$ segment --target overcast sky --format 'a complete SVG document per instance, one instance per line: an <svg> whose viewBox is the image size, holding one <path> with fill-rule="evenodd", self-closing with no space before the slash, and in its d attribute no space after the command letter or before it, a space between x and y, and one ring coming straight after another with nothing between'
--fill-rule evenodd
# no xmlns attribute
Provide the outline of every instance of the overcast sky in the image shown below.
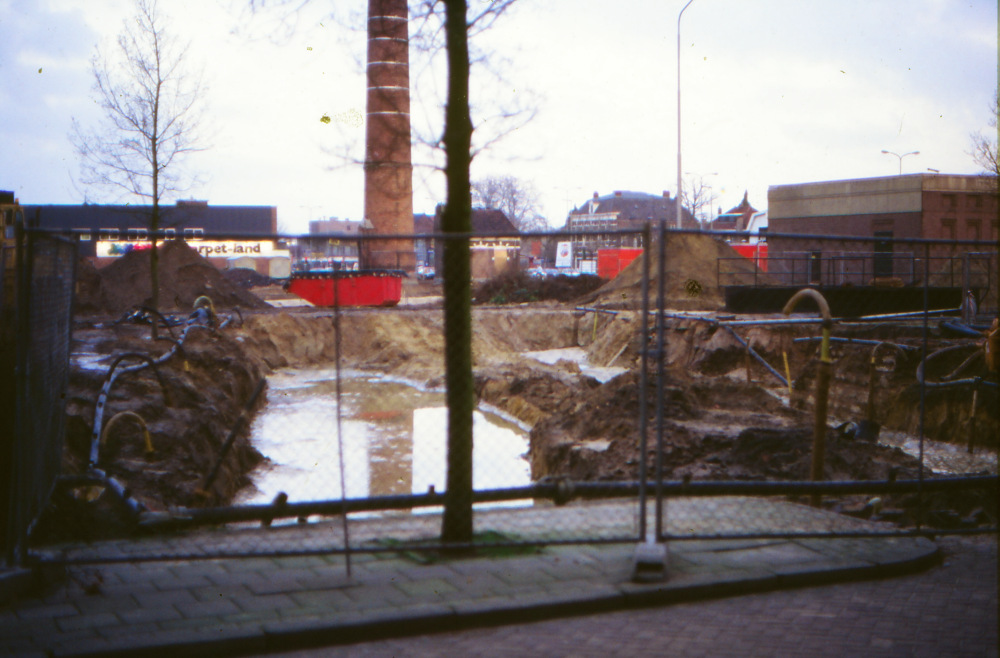
<svg viewBox="0 0 1000 658"><path fill-rule="evenodd" d="M900 161L880 151L921 152L903 159L903 172L977 173L969 155L971 131L988 130L990 100L997 86L997 1L988 0L695 0L684 14L682 28L683 170L707 175L724 210L739 203L746 189L754 206L765 210L768 185L897 174ZM543 213L552 225L562 225L568 211L593 195L628 190L655 193L676 190L676 17L685 0L624 0L618 4L585 0L522 0L481 43L508 60L504 83L486 77L472 114L486 133L497 107L535 106L538 116L473 161L473 176L511 174L533 182L543 197ZM251 16L238 0L160 0L178 38L190 42L189 63L204 72L212 148L188 160L206 181L183 195L217 204L274 205L285 230L303 232L308 219L330 216L362 219L363 172L341 156L362 157L364 128L350 118L364 113L364 35L346 28L350 12L365 12L365 0L335 0L340 22L329 19L334 0L314 0L289 23L273 12ZM128 0L0 0L0 189L14 190L22 203L74 203L117 199L79 185L79 165L67 136L72 116L87 125L97 120L88 63L98 43L115 37L132 8ZM432 71L410 80L419 103L412 119L424 131L439 124L442 79ZM431 213L444 196L443 175L421 165L415 171L414 211ZM432 164L436 158L425 148L415 149L415 164Z"/></svg>

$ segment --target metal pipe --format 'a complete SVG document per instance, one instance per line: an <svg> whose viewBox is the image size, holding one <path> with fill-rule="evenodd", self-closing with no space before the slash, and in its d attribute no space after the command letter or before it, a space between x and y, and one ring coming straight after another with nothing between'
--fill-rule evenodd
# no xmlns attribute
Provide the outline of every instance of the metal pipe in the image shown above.
<svg viewBox="0 0 1000 658"><path fill-rule="evenodd" d="M348 513L385 511L440 506L444 505L445 493L430 493L381 496L358 499L334 500L288 503L277 508L270 504L178 509L142 513L139 523L146 527L177 527L312 516L338 516ZM781 482L743 481L736 482L714 481L680 481L661 481L660 486L662 496L673 497L765 496L825 494L835 496L870 493L889 494L913 493L920 484L918 480L846 481L785 481ZM566 502L577 499L635 498L642 488L642 482L634 481L592 482L546 481L524 486L473 492L474 503L502 502L515 500L542 499ZM938 478L929 479L923 483L924 491L955 491L969 489L996 488L998 479L996 475Z"/></svg>
<svg viewBox="0 0 1000 658"><path fill-rule="evenodd" d="M827 409L830 379L832 374L832 364L830 356L830 333L832 322L828 303L817 290L806 288L796 293L788 302L783 310L784 315L789 315L798 303L808 298L816 302L823 317L821 351L816 388L814 434L811 474L811 480L818 481L823 479L823 473ZM819 507L821 503L821 496L816 494L811 497L812 507Z"/></svg>
<svg viewBox="0 0 1000 658"><path fill-rule="evenodd" d="M839 337L830 337L829 340L832 343L840 343L875 346L880 345L890 345L905 351L908 350L912 351L919 350L920 347L874 340ZM802 337L793 339L793 343L808 342L818 342L824 339L820 336Z"/></svg>
<svg viewBox="0 0 1000 658"><path fill-rule="evenodd" d="M588 307L575 307L574 310L578 311L609 314L615 316L620 313L618 311L603 309Z"/></svg>
<svg viewBox="0 0 1000 658"><path fill-rule="evenodd" d="M248 419L251 410L267 382L266 378L261 378L255 387L232 427L228 436L223 445L215 464L204 480L202 486L194 491L199 496L207 498L211 487L225 458L234 442L239 430Z"/></svg>
<svg viewBox="0 0 1000 658"><path fill-rule="evenodd" d="M880 348L887 348L894 349L902 356L904 355L903 350L891 343L883 342L879 342L873 347L870 357L869 382L869 387L866 414L866 419L871 423L875 423L875 406L877 375L876 362L877 364L877 354Z"/></svg>
<svg viewBox="0 0 1000 658"><path fill-rule="evenodd" d="M746 350L748 354L752 356L766 368L768 372L772 374L783 386L789 386L788 380L784 377L775 369L741 337L730 327L726 325L720 325L722 328L727 330Z"/></svg>
<svg viewBox="0 0 1000 658"><path fill-rule="evenodd" d="M145 448L145 458L150 459L155 453L155 452L147 426L143 418L136 413L131 411L122 411L113 416L104 427L100 439L101 445L106 444L111 429L122 421L129 419L135 420L139 425L143 433Z"/></svg>

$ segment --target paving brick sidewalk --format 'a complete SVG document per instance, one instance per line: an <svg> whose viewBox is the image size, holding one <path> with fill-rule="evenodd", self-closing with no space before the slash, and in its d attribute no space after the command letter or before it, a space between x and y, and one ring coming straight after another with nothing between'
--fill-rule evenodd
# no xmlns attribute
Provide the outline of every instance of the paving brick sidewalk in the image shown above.
<svg viewBox="0 0 1000 658"><path fill-rule="evenodd" d="M239 655L425 632L430 628L441 629L530 620L851 579L878 577L920 569L934 562L937 548L925 539L876 538L872 539L825 539L674 542L670 548L670 579L660 585L639 585L629 582L634 545L550 547L535 554L500 558L450 559L424 565L395 554L353 555L353 578L346 579L343 557L257 558L121 564L71 568L66 580L38 596L24 598L0 610L0 655Z"/></svg>

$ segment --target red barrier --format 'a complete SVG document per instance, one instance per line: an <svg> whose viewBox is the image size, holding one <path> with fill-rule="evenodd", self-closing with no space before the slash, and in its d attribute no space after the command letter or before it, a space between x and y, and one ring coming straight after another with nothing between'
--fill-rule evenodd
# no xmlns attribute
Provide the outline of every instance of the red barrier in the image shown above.
<svg viewBox="0 0 1000 658"><path fill-rule="evenodd" d="M402 280L403 274L391 271L359 271L333 274L327 273L318 273L293 275L287 286L288 291L319 307L332 307L335 303L334 286L337 285L336 298L341 307L347 306L388 307L395 306L401 300Z"/></svg>
<svg viewBox="0 0 1000 658"><path fill-rule="evenodd" d="M634 260L642 254L642 249L636 248L618 248L614 249L598 249L598 261L597 272L599 277L606 279L613 279Z"/></svg>

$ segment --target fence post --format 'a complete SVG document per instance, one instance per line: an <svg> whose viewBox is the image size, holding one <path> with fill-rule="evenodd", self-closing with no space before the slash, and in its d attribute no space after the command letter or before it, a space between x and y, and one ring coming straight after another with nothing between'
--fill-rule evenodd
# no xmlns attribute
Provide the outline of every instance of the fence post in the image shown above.
<svg viewBox="0 0 1000 658"><path fill-rule="evenodd" d="M655 352L657 360L657 389L656 412L657 423L656 472L656 508L655 531L657 543L662 541L663 529L663 496L662 479L664 412L663 408L665 383L664 345L665 303L665 270L667 233L663 221L659 228L660 248L658 268L657 332L657 347Z"/></svg>
<svg viewBox="0 0 1000 658"><path fill-rule="evenodd" d="M639 534L638 541L645 541L647 529L647 499L646 490L647 468L646 464L647 456L647 432L648 428L647 405L649 337L648 326L649 300L649 282L651 247L651 234L649 222L644 226L643 241L642 306L642 319L640 331L641 361L639 409L640 417L639 421L640 429L639 460Z"/></svg>
<svg viewBox="0 0 1000 658"><path fill-rule="evenodd" d="M28 441L27 433L30 400L27 389L27 376L30 333L30 294L34 255L34 235L25 233L23 225L17 225L17 256L17 305L16 318L17 326L15 380L15 424L12 450L11 499L8 538L8 563L22 565L25 561L27 549L27 506L29 502L26 487L24 456Z"/></svg>

